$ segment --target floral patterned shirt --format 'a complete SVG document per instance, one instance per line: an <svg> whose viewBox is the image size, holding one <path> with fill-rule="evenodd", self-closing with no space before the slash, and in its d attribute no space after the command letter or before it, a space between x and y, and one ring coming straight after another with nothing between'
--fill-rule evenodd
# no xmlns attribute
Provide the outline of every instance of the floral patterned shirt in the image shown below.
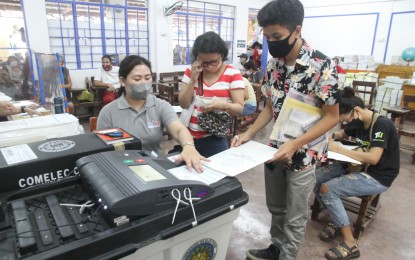
<svg viewBox="0 0 415 260"><path fill-rule="evenodd" d="M316 98L326 105L334 105L339 102L340 98L338 91L337 74L334 62L328 57L322 53L312 49L303 39L303 43L293 69L286 66L284 58L273 58L268 62L267 67L266 82L262 87L262 93L271 100L274 120L277 118L281 109L289 89L294 89L299 92ZM292 162L286 164L286 169L297 171L301 171L315 164L318 160L325 161L327 152L327 148L319 155L317 151L301 148L292 156ZM283 143L277 141L271 140L270 145L277 148Z"/></svg>

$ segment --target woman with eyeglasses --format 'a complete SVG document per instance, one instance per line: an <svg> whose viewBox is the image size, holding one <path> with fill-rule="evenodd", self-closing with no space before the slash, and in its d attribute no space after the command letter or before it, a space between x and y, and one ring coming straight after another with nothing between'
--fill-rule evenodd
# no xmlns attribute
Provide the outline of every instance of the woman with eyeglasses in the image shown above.
<svg viewBox="0 0 415 260"><path fill-rule="evenodd" d="M329 151L340 153L359 161L363 164L368 164L367 170L363 168L357 171L349 171L346 164L338 162L322 167L316 171L316 185L315 194L321 205L328 210L331 221L320 233L320 239L327 242L334 240L339 234L343 235L343 241L336 247L330 249L325 255L327 259L348 259L360 257L360 253L351 231L349 218L341 201L341 197L351 197L377 194L383 192L389 188L399 172L400 164L399 138L394 123L386 117L377 115L374 111L366 109L363 100L356 96L352 88L346 87L343 91L341 101L339 105L340 120L345 126L344 130L334 133L332 139L341 140L349 136L355 137L358 146L370 149L366 152L347 149L329 140ZM352 250L346 254L343 248L349 248Z"/></svg>
<svg viewBox="0 0 415 260"><path fill-rule="evenodd" d="M198 120L198 114L205 113L215 110L225 111L232 115L241 115L244 105L244 84L241 73L231 65L225 63L228 55L228 49L226 44L220 36L214 32L206 32L196 38L192 51L193 62L190 68L187 69L182 80L183 84L179 96L180 107L193 110L188 127L195 141L196 148L203 156L208 157L225 150L228 149L227 137L222 138L211 135L200 127ZM192 108L190 104L194 104Z"/></svg>

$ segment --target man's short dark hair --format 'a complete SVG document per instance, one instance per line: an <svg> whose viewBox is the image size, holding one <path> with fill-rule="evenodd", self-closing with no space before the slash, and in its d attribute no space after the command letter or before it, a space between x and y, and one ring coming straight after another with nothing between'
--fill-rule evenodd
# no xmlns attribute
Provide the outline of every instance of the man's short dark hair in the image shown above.
<svg viewBox="0 0 415 260"><path fill-rule="evenodd" d="M292 33L298 25L302 25L304 17L304 9L302 3L298 0L273 0L265 5L258 13L257 17L259 25L262 27L265 27L269 25L276 25L276 24L287 27Z"/></svg>
<svg viewBox="0 0 415 260"><path fill-rule="evenodd" d="M225 42L217 33L210 31L198 36L195 41L192 50L192 55L193 61L195 61L200 53L209 54L213 53L217 53L221 54L223 62L227 60L228 53L229 51L227 46Z"/></svg>

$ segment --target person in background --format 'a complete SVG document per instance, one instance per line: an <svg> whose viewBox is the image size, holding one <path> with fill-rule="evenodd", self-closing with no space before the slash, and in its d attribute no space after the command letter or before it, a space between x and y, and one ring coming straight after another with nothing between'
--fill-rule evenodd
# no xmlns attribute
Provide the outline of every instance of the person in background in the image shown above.
<svg viewBox="0 0 415 260"><path fill-rule="evenodd" d="M340 65L339 59L337 58L333 58L333 60L336 65L337 74L338 73L343 74L347 73L346 72Z"/></svg>
<svg viewBox="0 0 415 260"><path fill-rule="evenodd" d="M203 171L200 160L207 160L197 152L191 135L188 130L180 121L172 107L169 103L150 94L152 86L152 74L150 62L144 58L136 55L132 55L124 58L120 65L119 74L119 79L124 90L118 99L102 108L97 119L97 130L119 127L140 139L142 143L143 150L161 152L161 139L165 127L174 139L179 142L182 147L182 151L178 159L185 161L188 167L193 167L199 172Z"/></svg>
<svg viewBox="0 0 415 260"><path fill-rule="evenodd" d="M0 101L0 122L3 121L8 121L7 116L13 115L21 113L28 113L30 116L37 115L41 116L41 113L36 111L35 108L39 106L35 105L29 107L21 106L23 107L14 106L11 102L5 101Z"/></svg>
<svg viewBox="0 0 415 260"><path fill-rule="evenodd" d="M206 103L203 107L195 104L188 128L195 141L196 148L203 156L208 157L225 150L228 149L228 142L226 137L222 138L214 136L210 134L199 126L198 115L202 113L206 113L215 110L220 110L225 111L232 115L241 115L244 105L244 84L241 73L231 65L225 63L228 56L228 49L226 44L222 38L214 32L207 32L196 37L192 50L192 55L193 61L191 68L187 68L182 80L183 84L179 96L179 102L181 107L185 109L189 108L194 98L198 101Z"/></svg>
<svg viewBox="0 0 415 260"><path fill-rule="evenodd" d="M316 172L316 181L315 196L328 211L332 222L323 229L320 235L320 239L327 242L334 240L337 235L343 234L343 242L328 251L325 255L327 259L348 259L360 257L360 251L351 231L350 221L341 200L342 197L354 197L381 193L387 190L398 175L400 166L399 138L394 123L389 119L383 116L379 116L374 123L372 131L370 129L375 115L373 111L366 109L363 100L355 95L354 90L346 86L343 91L339 110L340 120L345 126L344 130L333 133L332 140L341 140L350 136L354 137L360 147L370 148L368 152L349 150L331 141L328 146L330 151L340 153L369 165L366 171L349 172L343 164L338 162L319 168ZM372 136L368 135L372 132Z"/></svg>
<svg viewBox="0 0 415 260"><path fill-rule="evenodd" d="M0 92L2 92L6 95L10 97L14 100L19 96L20 96L22 92L21 88L23 81L23 73L21 68L19 65L18 59L14 56L9 56L7 62L4 66L0 68Z"/></svg>
<svg viewBox="0 0 415 260"><path fill-rule="evenodd" d="M254 89L248 79L244 77L243 79L245 87L244 99L245 101L244 108L242 114L242 116L246 116L250 115L256 111L257 106L256 97ZM253 119L251 118L246 118L246 120Z"/></svg>
<svg viewBox="0 0 415 260"><path fill-rule="evenodd" d="M102 100L103 106L111 102L117 98L117 94L119 87L120 89L120 84L118 75L119 67L112 65L111 60L111 55L104 55L102 58L102 66L98 69L93 82L94 87L99 88L106 88L106 90L102 96Z"/></svg>
<svg viewBox="0 0 415 260"><path fill-rule="evenodd" d="M252 62L253 61L256 68L259 68L260 66L260 57L259 52L260 44L258 42L254 42L251 47L254 51L252 58Z"/></svg>
<svg viewBox="0 0 415 260"><path fill-rule="evenodd" d="M70 76L69 71L65 66L65 61L63 56L60 56L60 63L59 65L61 66L64 80L64 86L63 86L65 90L67 101L70 115L74 113L74 106L72 100L72 95L71 91L72 85L72 81Z"/></svg>
<svg viewBox="0 0 415 260"><path fill-rule="evenodd" d="M241 58L240 59L238 63L237 63L235 67L240 70L241 74L245 77L246 76L245 72L244 63L245 65L248 61L248 55L244 53L243 53L237 57Z"/></svg>
<svg viewBox="0 0 415 260"><path fill-rule="evenodd" d="M246 69L246 74L249 75L248 79L251 83L254 88L258 89L262 86L264 78L264 76L261 70L256 67L255 66L253 62L250 61L244 65L245 71Z"/></svg>
<svg viewBox="0 0 415 260"><path fill-rule="evenodd" d="M249 249L246 256L250 259L296 259L305 231L309 207L308 204L309 196L315 185L315 164L324 157L325 151L321 152L306 148L304 146L322 136L336 125L339 117L338 104L340 97L338 93L337 75L332 60L320 52L312 49L301 36L304 11L302 3L298 0L274 0L267 3L258 13L258 20L268 44L269 51L273 58L267 63L267 80L262 89L267 101L264 108L251 127L244 133L235 136L232 141L232 146L238 146L252 139L256 133L265 128L272 119L276 120L284 104L287 94L293 90L312 97L321 103L324 114L309 130L296 138L285 142L270 139L270 145L278 149L273 158L266 163L264 168L266 203L272 216L270 230L272 244L266 249Z"/></svg>

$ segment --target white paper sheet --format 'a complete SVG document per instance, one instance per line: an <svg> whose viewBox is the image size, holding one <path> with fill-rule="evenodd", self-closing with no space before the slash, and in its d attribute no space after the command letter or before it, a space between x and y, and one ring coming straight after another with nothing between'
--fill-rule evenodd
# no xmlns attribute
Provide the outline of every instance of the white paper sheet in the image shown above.
<svg viewBox="0 0 415 260"><path fill-rule="evenodd" d="M210 169L206 167L204 167L204 172L202 173L197 173L192 167L192 171L189 171L185 165L182 166L170 169L168 171L177 178L181 180L191 180L200 181L205 183L209 185L218 181L226 177L227 175L221 173Z"/></svg>
<svg viewBox="0 0 415 260"><path fill-rule="evenodd" d="M20 145L3 148L0 149L0 150L8 165L19 163L30 160L37 159L37 157L35 154L27 144L24 144Z"/></svg>
<svg viewBox="0 0 415 260"><path fill-rule="evenodd" d="M202 161L203 164L211 169L225 174L230 176L234 176L250 169L271 159L278 149L254 141L250 141L238 147L234 147L217 154L210 157L209 156L210 162Z"/></svg>
<svg viewBox="0 0 415 260"><path fill-rule="evenodd" d="M353 163L360 164L362 163L358 161L347 156L336 152L330 151L329 150L327 155L328 159L330 159L340 161L350 162Z"/></svg>

